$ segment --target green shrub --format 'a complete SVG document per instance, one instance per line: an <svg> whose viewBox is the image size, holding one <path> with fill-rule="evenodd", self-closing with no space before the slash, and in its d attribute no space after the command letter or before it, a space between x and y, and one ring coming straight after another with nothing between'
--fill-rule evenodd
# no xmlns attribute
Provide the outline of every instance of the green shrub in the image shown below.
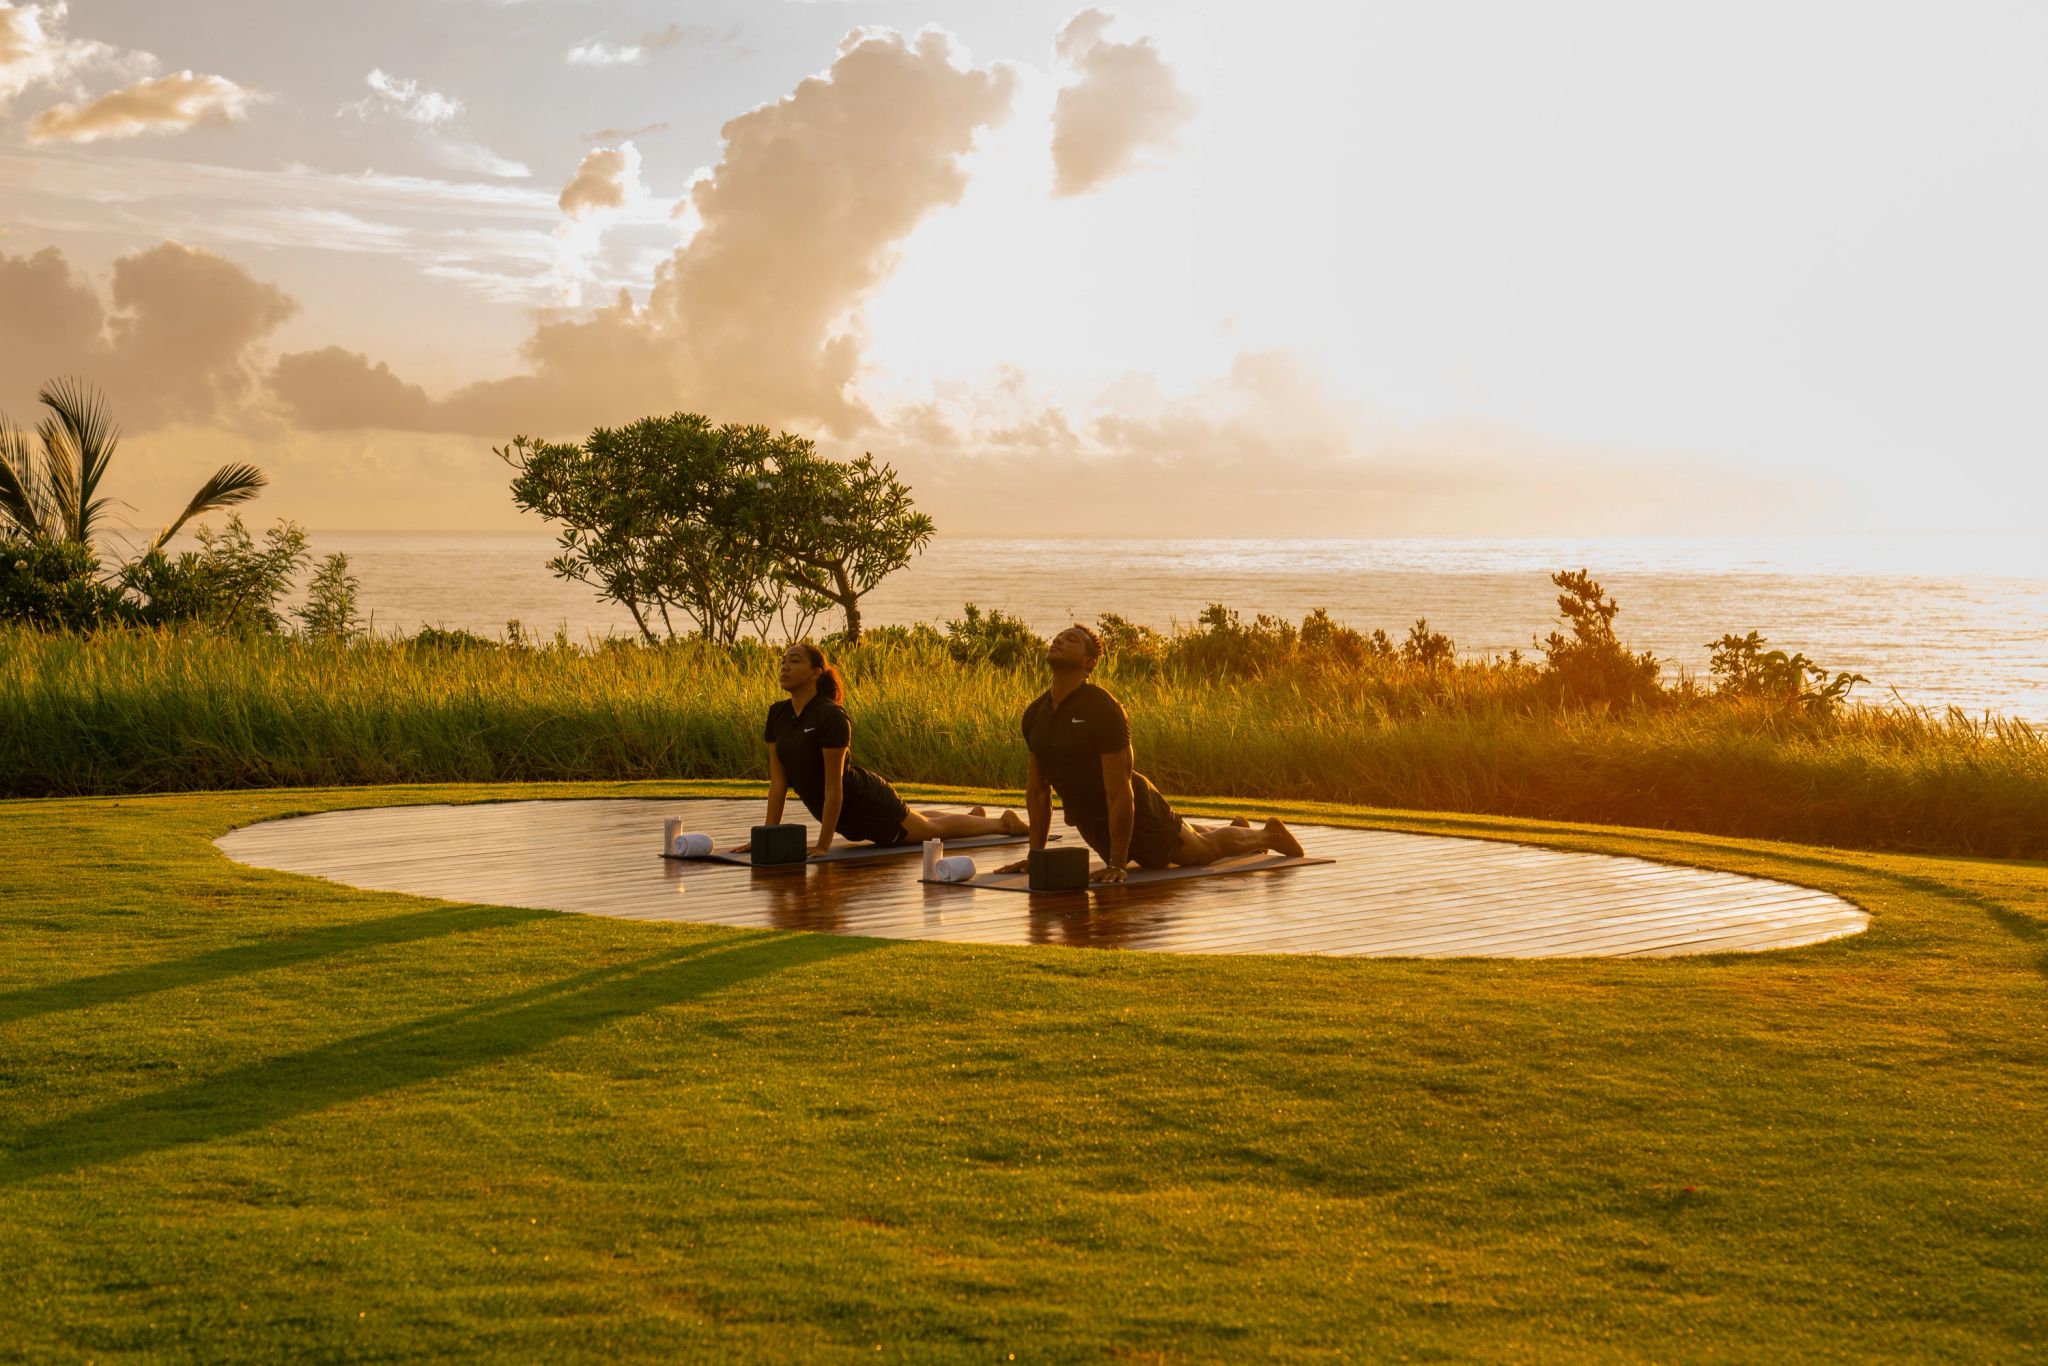
<svg viewBox="0 0 2048 1366"><path fill-rule="evenodd" d="M335 553L325 557L310 583L307 603L292 614L300 621L303 633L313 639L347 641L364 634L364 627L358 612L359 583L349 571L346 554Z"/></svg>
<svg viewBox="0 0 2048 1366"><path fill-rule="evenodd" d="M1832 674L1802 653L1789 654L1783 650L1764 650L1767 640L1754 630L1741 637L1729 633L1710 643L1710 670L1719 692L1732 696L1758 699L1816 714L1831 714L1844 704L1855 685L1870 681L1861 674L1842 671Z"/></svg>
<svg viewBox="0 0 2048 1366"><path fill-rule="evenodd" d="M950 655L957 661L989 664L1001 669L1012 670L1043 661L1048 642L1020 620L995 608L984 614L974 603L964 605L963 618L947 622L945 636Z"/></svg>
<svg viewBox="0 0 2048 1366"><path fill-rule="evenodd" d="M119 591L102 581L102 564L87 544L38 539L34 540L0 540L0 622L18 622L43 630L89 631L123 620L124 610Z"/></svg>
<svg viewBox="0 0 2048 1366"><path fill-rule="evenodd" d="M285 626L277 605L309 558L304 530L285 520L266 531L260 544L235 514L220 532L201 525L197 534L201 549L171 557L156 549L121 570L119 582L133 598L132 616L140 625L158 626L191 623L231 632L277 633Z"/></svg>
<svg viewBox="0 0 2048 1366"><path fill-rule="evenodd" d="M1659 699L1660 664L1651 654L1630 652L1617 638L1613 625L1619 606L1584 569L1554 573L1551 582L1561 590L1557 603L1572 632L1568 637L1553 630L1544 641L1547 680L1560 700L1569 704L1630 705Z"/></svg>

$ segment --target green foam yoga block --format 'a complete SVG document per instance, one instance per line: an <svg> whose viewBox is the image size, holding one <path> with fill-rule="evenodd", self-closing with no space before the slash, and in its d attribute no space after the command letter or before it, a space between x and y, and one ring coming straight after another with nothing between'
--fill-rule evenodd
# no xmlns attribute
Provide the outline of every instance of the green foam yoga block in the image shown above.
<svg viewBox="0 0 2048 1366"><path fill-rule="evenodd" d="M1046 848L1030 851L1028 858L1028 886L1033 891L1085 890L1088 886L1091 862L1090 853L1086 848Z"/></svg>
<svg viewBox="0 0 2048 1366"><path fill-rule="evenodd" d="M755 865L800 863L805 861L809 852L807 828L798 824L754 825L751 835L751 860Z"/></svg>

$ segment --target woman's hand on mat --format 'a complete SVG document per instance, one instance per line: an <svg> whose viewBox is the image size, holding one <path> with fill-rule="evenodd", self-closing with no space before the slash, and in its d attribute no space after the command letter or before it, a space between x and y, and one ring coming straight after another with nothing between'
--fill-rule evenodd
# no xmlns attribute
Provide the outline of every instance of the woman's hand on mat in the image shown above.
<svg viewBox="0 0 2048 1366"><path fill-rule="evenodd" d="M831 850L830 844L820 843L811 849L808 857L813 859L820 858L828 854Z"/></svg>
<svg viewBox="0 0 2048 1366"><path fill-rule="evenodd" d="M1028 872L1028 859L1002 865L992 870L993 875L1001 875Z"/></svg>
<svg viewBox="0 0 2048 1366"><path fill-rule="evenodd" d="M1098 883L1112 884L1125 882L1127 874L1125 866L1116 864L1107 864L1100 870L1091 875L1091 881Z"/></svg>
<svg viewBox="0 0 2048 1366"><path fill-rule="evenodd" d="M732 854L742 854L751 853L751 841L730 847L726 852Z"/></svg>

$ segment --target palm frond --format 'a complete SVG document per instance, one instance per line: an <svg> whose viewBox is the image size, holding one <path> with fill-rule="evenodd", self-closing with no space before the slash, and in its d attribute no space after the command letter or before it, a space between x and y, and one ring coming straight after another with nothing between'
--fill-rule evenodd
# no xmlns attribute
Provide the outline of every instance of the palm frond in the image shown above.
<svg viewBox="0 0 2048 1366"><path fill-rule="evenodd" d="M0 525L31 539L49 534L49 502L42 475L37 467L36 450L28 435L20 430L4 415L0 415Z"/></svg>
<svg viewBox="0 0 2048 1366"><path fill-rule="evenodd" d="M44 480L43 487L48 499L52 537L72 541L79 520L80 502L77 483L79 457L68 429L56 417L46 417L38 423L37 433L41 448Z"/></svg>
<svg viewBox="0 0 2048 1366"><path fill-rule="evenodd" d="M65 539L89 543L94 530L97 490L118 445L119 433L104 395L97 388L75 377L65 377L43 384L37 397L51 413L39 426L65 525Z"/></svg>
<svg viewBox="0 0 2048 1366"><path fill-rule="evenodd" d="M246 502L256 496L268 483L267 476L258 468L248 463L231 463L221 467L197 490L184 510L157 535L145 554L160 550L187 521L206 512Z"/></svg>

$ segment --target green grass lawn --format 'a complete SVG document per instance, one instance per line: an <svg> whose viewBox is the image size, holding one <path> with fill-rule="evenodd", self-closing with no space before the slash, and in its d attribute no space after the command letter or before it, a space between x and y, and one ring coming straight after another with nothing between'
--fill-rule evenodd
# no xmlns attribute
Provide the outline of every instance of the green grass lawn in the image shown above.
<svg viewBox="0 0 2048 1366"><path fill-rule="evenodd" d="M1515 838L1763 873L1842 893L1873 913L1867 934L1803 951L1669 961L1508 963L1190 957L1061 949L996 949L636 923L373 894L229 863L208 841L232 826L285 813L396 801L714 791L712 784L268 792L0 803L0 1227L6 1230L0 1356L375 1359L422 1355L1181 1360L1254 1357L2041 1358L2048 1329L2048 865L1826 851L1698 836L1318 807L1321 819Z"/></svg>

